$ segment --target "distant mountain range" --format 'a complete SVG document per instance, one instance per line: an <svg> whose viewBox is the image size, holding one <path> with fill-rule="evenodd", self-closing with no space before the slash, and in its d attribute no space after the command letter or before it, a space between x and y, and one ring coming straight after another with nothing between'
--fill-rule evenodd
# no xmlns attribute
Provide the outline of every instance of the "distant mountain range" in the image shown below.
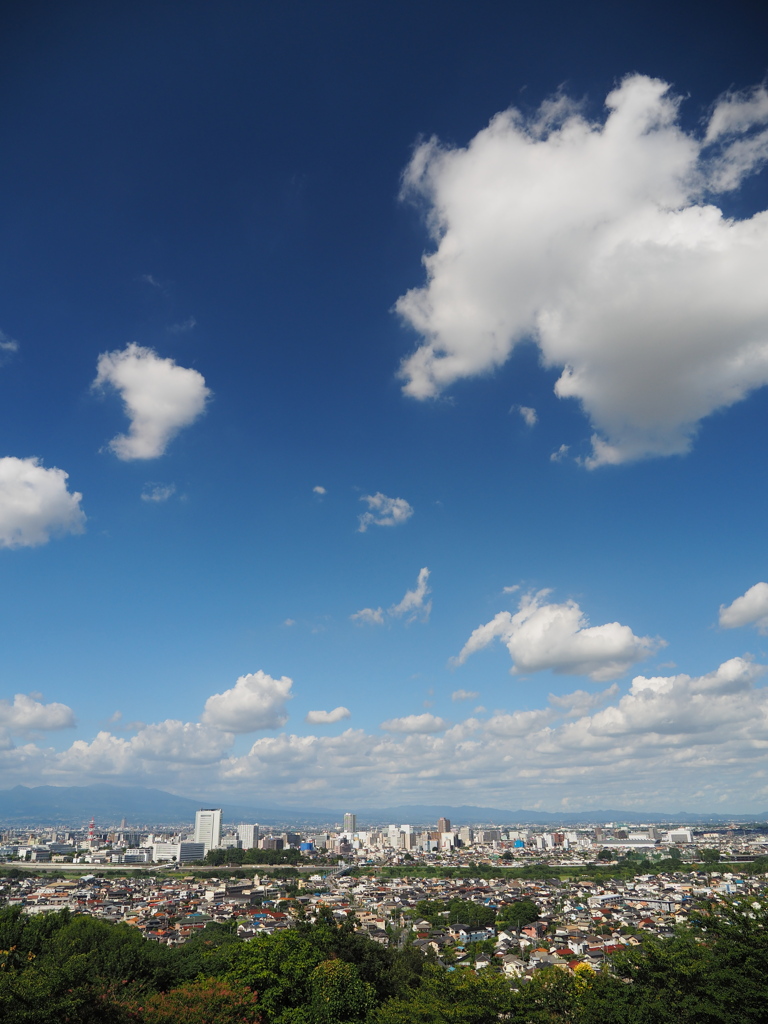
<svg viewBox="0 0 768 1024"><path fill-rule="evenodd" d="M248 820L266 825L289 824L311 828L342 821L344 810L355 810L352 806L336 809L298 809L266 804L251 806L230 803L226 797L201 801L178 796L158 789L97 784L84 787L22 786L0 791L0 823L17 826L60 825L82 826L94 817L100 827L115 827L124 817L129 826L178 825L190 824L200 807L221 806L225 822ZM356 809L358 824L406 823L421 824L436 823L439 817L448 817L454 825L565 825L618 823L633 824L659 824L663 823L692 824L767 821L768 813L727 815L680 812L663 813L646 811L600 810L557 812L514 810L474 806L400 805L386 808Z"/></svg>
<svg viewBox="0 0 768 1024"><path fill-rule="evenodd" d="M434 821L441 816L449 818L453 825L501 825L524 824L551 825L604 824L609 822L631 824L653 824L672 823L681 824L745 822L765 821L768 817L768 812L732 815L679 812L672 813L643 811L611 810L591 810L564 812L549 812L538 810L508 810L496 808L472 806L448 807L440 805L402 805L383 809L357 813L358 821L380 821L384 818L399 822L417 821L421 822Z"/></svg>
<svg viewBox="0 0 768 1024"><path fill-rule="evenodd" d="M0 822L18 825L45 825L68 824L76 827L88 822L93 816L100 827L117 826L124 817L129 826L186 824L193 823L197 809L215 804L177 796L158 789L95 784L81 787L59 787L49 786L33 787L17 786L9 790L0 790ZM265 809L245 808L229 804L226 811L227 821L252 819L270 824L277 820L276 808Z"/></svg>

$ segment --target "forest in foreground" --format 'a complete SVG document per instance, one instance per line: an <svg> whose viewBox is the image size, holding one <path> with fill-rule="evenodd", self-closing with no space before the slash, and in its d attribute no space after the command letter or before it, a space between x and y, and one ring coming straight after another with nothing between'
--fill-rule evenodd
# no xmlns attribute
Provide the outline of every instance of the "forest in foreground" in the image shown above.
<svg viewBox="0 0 768 1024"><path fill-rule="evenodd" d="M702 907L691 924L669 939L648 939L640 946L617 954L598 972L584 965L572 972L556 967L538 969L530 980L514 983L493 968L447 967L402 941L385 948L354 928L352 919L339 923L324 909L316 922L299 921L294 928L242 942L222 926L213 924L182 946L169 947L145 940L136 929L65 911L28 917L18 907L0 909L0 1019L5 1024L310 1024L493 1024L502 1020L522 1024L765 1024L768 1001L768 901L753 900Z"/></svg>

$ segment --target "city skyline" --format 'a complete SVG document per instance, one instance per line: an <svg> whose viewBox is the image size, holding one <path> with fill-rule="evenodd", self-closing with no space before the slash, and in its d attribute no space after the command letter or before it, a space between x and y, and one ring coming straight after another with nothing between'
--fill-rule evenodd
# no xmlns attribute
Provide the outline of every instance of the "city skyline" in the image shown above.
<svg viewBox="0 0 768 1024"><path fill-rule="evenodd" d="M768 567L765 550L768 347L768 95L761 12L695 5L570 8L559 0L536 11L459 3L390 6L206 4L109 10L88 0L70 11L17 5L0 40L5 94L0 120L6 145L0 316L0 565L3 571L0 786L150 785L216 805L299 808L470 805L562 812L605 808L747 814L768 808Z"/></svg>

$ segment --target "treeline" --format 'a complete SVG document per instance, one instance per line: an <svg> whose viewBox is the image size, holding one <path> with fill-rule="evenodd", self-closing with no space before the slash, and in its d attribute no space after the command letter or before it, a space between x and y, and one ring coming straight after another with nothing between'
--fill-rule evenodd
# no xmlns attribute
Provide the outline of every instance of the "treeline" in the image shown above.
<svg viewBox="0 0 768 1024"><path fill-rule="evenodd" d="M538 863L514 867L506 866L502 860L497 864L483 864L471 863L461 866L410 864L362 867L353 869L350 874L360 877L371 876L386 878L441 878L459 880L477 879L494 880L525 880L530 881L559 880L604 882L610 880L631 880L639 874L652 875L684 871L741 870L753 874L768 874L768 857L759 857L750 863L721 861L717 863L710 861L698 863L683 862L678 855L652 860L631 855L605 866L595 864L566 866Z"/></svg>
<svg viewBox="0 0 768 1024"><path fill-rule="evenodd" d="M231 848L233 849L213 849L208 852L203 863L207 865L218 866L229 865L233 866L252 865L295 865L303 863L303 859L299 851L294 849L277 850L245 849Z"/></svg>
<svg viewBox="0 0 768 1024"><path fill-rule="evenodd" d="M511 982L492 965L476 972L467 966L448 969L395 934L390 946L382 946L356 930L351 919L338 923L327 908L316 923L299 921L295 928L244 942L235 939L227 926L211 925L182 947L170 948L146 941L136 929L66 912L28 917L17 908L0 910L0 1019L5 1024L309 1024L559 1024L765 1024L768 1001L768 907L764 900L752 899L703 910L692 926L668 940L649 938L642 946L616 954L604 970L544 968L527 981Z"/></svg>

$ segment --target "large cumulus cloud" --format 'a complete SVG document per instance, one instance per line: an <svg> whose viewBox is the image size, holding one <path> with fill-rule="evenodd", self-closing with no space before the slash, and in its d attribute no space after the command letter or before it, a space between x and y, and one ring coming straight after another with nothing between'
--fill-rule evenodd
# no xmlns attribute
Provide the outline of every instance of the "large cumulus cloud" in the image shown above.
<svg viewBox="0 0 768 1024"><path fill-rule="evenodd" d="M456 380L488 372L504 363L518 342L530 336L539 344L543 364L561 369L555 393L579 400L594 429L589 467L687 451L701 419L768 382L768 298L763 269L768 263L768 212L738 221L724 216L714 199L735 189L768 158L768 92L763 88L720 98L701 135L680 128L678 100L664 81L632 74L607 96L605 119L592 122L566 97L547 102L530 118L513 109L500 113L463 148L447 147L434 138L418 146L404 175L404 193L425 203L435 247L424 259L427 282L402 296L396 305L401 317L423 337L420 346L401 366L405 392L419 399L434 396Z"/></svg>
<svg viewBox="0 0 768 1024"><path fill-rule="evenodd" d="M101 354L98 360L96 378L92 386L98 389L111 386L121 394L130 423L129 433L117 435L109 444L109 448L122 460L152 459L163 455L172 438L184 427L191 425L203 412L210 393L203 377L197 370L179 366L173 359L160 357L151 349L131 343L124 349Z"/></svg>
<svg viewBox="0 0 768 1024"><path fill-rule="evenodd" d="M0 547L11 548L39 546L48 542L52 536L68 533L80 533L84 530L85 517L80 504L83 496L78 492L69 492L67 485L68 474L57 467L45 468L38 458L20 458L9 456L0 458Z"/></svg>
<svg viewBox="0 0 768 1024"><path fill-rule="evenodd" d="M244 733L262 729L278 728L286 723L288 717L285 707L286 701L291 699L292 680L286 676L276 679L259 669L256 673L241 676L232 688L208 698L202 717L202 723L236 733Z"/></svg>
<svg viewBox="0 0 768 1024"><path fill-rule="evenodd" d="M637 637L628 626L615 622L592 627L578 604L572 600L561 603L546 602L548 590L522 596L517 613L502 611L490 621L474 630L454 662L460 665L472 654L488 645L498 638L505 644L513 660L514 673L533 672L550 669L557 673L586 675L596 681L610 680L624 674L630 666L653 653L662 642L648 637Z"/></svg>

